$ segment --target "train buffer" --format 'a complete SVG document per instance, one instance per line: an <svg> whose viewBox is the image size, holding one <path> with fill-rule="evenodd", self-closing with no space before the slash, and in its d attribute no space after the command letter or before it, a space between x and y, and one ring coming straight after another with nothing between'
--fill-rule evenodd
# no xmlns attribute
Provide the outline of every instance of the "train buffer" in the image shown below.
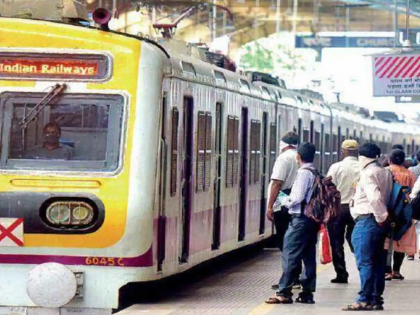
<svg viewBox="0 0 420 315"><path fill-rule="evenodd" d="M336 276L332 264L326 265L318 265L317 291L315 295L316 305L310 305L266 305L263 301L275 293L270 288L278 279L280 272L280 267L279 251L266 250L259 255L233 268L229 268L199 282L155 304L137 304L118 313L120 315L142 315L146 314L157 315L275 315L303 314L308 315L334 315L342 313L341 308L353 302L359 289L359 275L356 268L353 254L347 252L347 264L350 275L349 284L331 284L330 280ZM420 261L417 255L414 261L403 261L402 273L405 277L404 281L392 281L386 283L385 298L385 313L394 315L417 314L418 310L418 295L420 284Z"/></svg>

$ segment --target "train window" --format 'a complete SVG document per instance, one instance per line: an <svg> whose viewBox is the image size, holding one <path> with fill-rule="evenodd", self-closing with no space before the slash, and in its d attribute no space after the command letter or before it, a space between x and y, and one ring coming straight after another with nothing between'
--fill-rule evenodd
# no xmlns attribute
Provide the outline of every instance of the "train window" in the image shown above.
<svg viewBox="0 0 420 315"><path fill-rule="evenodd" d="M321 134L319 131L315 131L315 141L316 153L314 163L316 168L319 170L320 157L321 151Z"/></svg>
<svg viewBox="0 0 420 315"><path fill-rule="evenodd" d="M238 179L239 155L239 139L238 141L239 133L239 118L235 116L228 116L227 129L227 151L226 174L226 187L233 187L237 185Z"/></svg>
<svg viewBox="0 0 420 315"><path fill-rule="evenodd" d="M323 152L325 156L324 161L324 165L323 170L326 171L328 170L329 165L331 158L331 135L326 133L325 136L324 152Z"/></svg>
<svg viewBox="0 0 420 315"><path fill-rule="evenodd" d="M270 129L270 149L269 147L270 153L269 172L272 172L276 158L277 154L277 141L276 136L277 128L276 124L272 123L271 122Z"/></svg>
<svg viewBox="0 0 420 315"><path fill-rule="evenodd" d="M314 121L311 121L310 124L310 140L309 140L312 144L314 141L313 137L314 133Z"/></svg>
<svg viewBox="0 0 420 315"><path fill-rule="evenodd" d="M310 132L308 128L304 128L303 133L303 142L310 142Z"/></svg>
<svg viewBox="0 0 420 315"><path fill-rule="evenodd" d="M332 146L333 154L333 162L337 162L338 160L338 151L339 145L338 141L339 137L338 136L334 134L333 137L333 148Z"/></svg>
<svg viewBox="0 0 420 315"><path fill-rule="evenodd" d="M363 134L363 131L361 131L360 134L360 141L358 141L359 145L362 145L365 141Z"/></svg>
<svg viewBox="0 0 420 315"><path fill-rule="evenodd" d="M413 156L416 155L417 152L414 151L415 146L415 142L413 139L411 143L412 153L411 153Z"/></svg>
<svg viewBox="0 0 420 315"><path fill-rule="evenodd" d="M7 93L3 99L5 111L4 115L3 144L3 149L1 162L3 167L7 168L55 170L82 170L111 171L116 169L118 165L123 116L124 98L118 95L89 95L75 94L63 96L51 104L41 102L45 95L40 93L27 94ZM39 112L34 116L30 116L32 112Z"/></svg>
<svg viewBox="0 0 420 315"><path fill-rule="evenodd" d="M261 122L257 120L251 120L251 126L250 131L251 129L250 140L250 171L249 184L255 184L259 182L260 172L260 168L261 146Z"/></svg>
<svg viewBox="0 0 420 315"><path fill-rule="evenodd" d="M211 165L211 142L212 122L212 118L210 112L203 112L198 112L197 129L197 159L196 182L196 191L199 192L208 191L210 187Z"/></svg>
<svg viewBox="0 0 420 315"><path fill-rule="evenodd" d="M411 150L411 146L409 143L407 146L407 157L411 157L412 153Z"/></svg>
<svg viewBox="0 0 420 315"><path fill-rule="evenodd" d="M299 137L299 141L301 141L302 137L302 120L300 117L298 120L298 130L297 132Z"/></svg>
<svg viewBox="0 0 420 315"><path fill-rule="evenodd" d="M349 128L346 128L346 134L345 139L350 139L350 133Z"/></svg>
<svg viewBox="0 0 420 315"><path fill-rule="evenodd" d="M171 143L171 164L170 187L170 195L172 196L176 195L177 187L177 177L178 169L177 171L178 151L178 131L179 117L179 113L177 108L173 108L172 110Z"/></svg>
<svg viewBox="0 0 420 315"><path fill-rule="evenodd" d="M418 151L419 153L420 147L419 145L418 145L416 145L416 149L415 153L416 155Z"/></svg>
<svg viewBox="0 0 420 315"><path fill-rule="evenodd" d="M193 64L186 62L182 61L181 63L183 71L186 72L196 75L196 72L194 67Z"/></svg>

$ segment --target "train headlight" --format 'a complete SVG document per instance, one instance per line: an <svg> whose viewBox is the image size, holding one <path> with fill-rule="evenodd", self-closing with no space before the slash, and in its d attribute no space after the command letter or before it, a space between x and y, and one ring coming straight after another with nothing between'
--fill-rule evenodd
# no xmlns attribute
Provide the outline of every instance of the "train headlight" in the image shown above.
<svg viewBox="0 0 420 315"><path fill-rule="evenodd" d="M59 202L52 204L47 210L47 218L50 223L57 225L65 225L70 222L70 206L66 203L60 203Z"/></svg>
<svg viewBox="0 0 420 315"><path fill-rule="evenodd" d="M89 204L85 202L68 201L62 201L58 202L53 202L46 210L46 218L49 224L56 226L66 227L66 226L70 227L87 226L93 221L95 213L93 207Z"/></svg>

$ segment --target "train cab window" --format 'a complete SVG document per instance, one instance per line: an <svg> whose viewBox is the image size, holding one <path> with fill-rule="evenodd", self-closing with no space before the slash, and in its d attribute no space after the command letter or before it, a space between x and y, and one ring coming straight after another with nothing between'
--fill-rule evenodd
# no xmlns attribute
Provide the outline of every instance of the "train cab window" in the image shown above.
<svg viewBox="0 0 420 315"><path fill-rule="evenodd" d="M228 116L227 129L227 151L226 174L226 187L234 187L238 184L239 152L239 139L238 141L239 133L239 118L235 116Z"/></svg>
<svg viewBox="0 0 420 315"><path fill-rule="evenodd" d="M277 155L277 140L276 136L277 132L277 128L276 124L272 123L270 125L270 136L269 134L270 140L270 147L269 149L270 151L269 172L271 175Z"/></svg>
<svg viewBox="0 0 420 315"><path fill-rule="evenodd" d="M4 110L3 141L3 150L0 163L3 168L22 169L61 170L113 171L117 169L120 153L120 142L122 130L124 99L121 95L91 95L81 94L65 95L49 103L47 102L41 103L46 94L38 93L29 94L7 93L2 100Z"/></svg>
<svg viewBox="0 0 420 315"><path fill-rule="evenodd" d="M249 184L256 184L259 182L260 174L260 168L261 146L261 122L257 120L251 120L250 149L250 171Z"/></svg>
<svg viewBox="0 0 420 315"><path fill-rule="evenodd" d="M246 80L240 79L239 82L241 86L241 91L246 91L244 92L250 93L250 86L248 82Z"/></svg>
<svg viewBox="0 0 420 315"><path fill-rule="evenodd" d="M196 191L199 192L208 191L210 187L211 169L211 144L212 122L212 118L210 112L203 112L198 112L197 129L197 156L196 187Z"/></svg>
<svg viewBox="0 0 420 315"><path fill-rule="evenodd" d="M221 81L219 82L227 83L227 81L223 73L219 71L214 70L216 71L214 71L215 79Z"/></svg>
<svg viewBox="0 0 420 315"><path fill-rule="evenodd" d="M170 186L170 195L172 196L176 195L177 187L177 176L178 172L177 168L178 162L177 164L178 158L178 131L179 117L179 113L177 108L173 108L172 111L171 134L171 151L170 155L171 163Z"/></svg>

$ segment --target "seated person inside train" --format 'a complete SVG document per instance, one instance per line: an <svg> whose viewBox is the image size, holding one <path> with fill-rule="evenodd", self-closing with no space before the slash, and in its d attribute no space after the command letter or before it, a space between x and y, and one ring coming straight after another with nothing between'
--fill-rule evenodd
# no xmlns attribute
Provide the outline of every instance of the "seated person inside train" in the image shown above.
<svg viewBox="0 0 420 315"><path fill-rule="evenodd" d="M25 153L25 157L31 159L49 159L68 160L72 159L75 150L71 147L60 143L59 140L61 136L61 128L58 123L50 122L45 125L43 129L43 145L34 148L29 150Z"/></svg>

